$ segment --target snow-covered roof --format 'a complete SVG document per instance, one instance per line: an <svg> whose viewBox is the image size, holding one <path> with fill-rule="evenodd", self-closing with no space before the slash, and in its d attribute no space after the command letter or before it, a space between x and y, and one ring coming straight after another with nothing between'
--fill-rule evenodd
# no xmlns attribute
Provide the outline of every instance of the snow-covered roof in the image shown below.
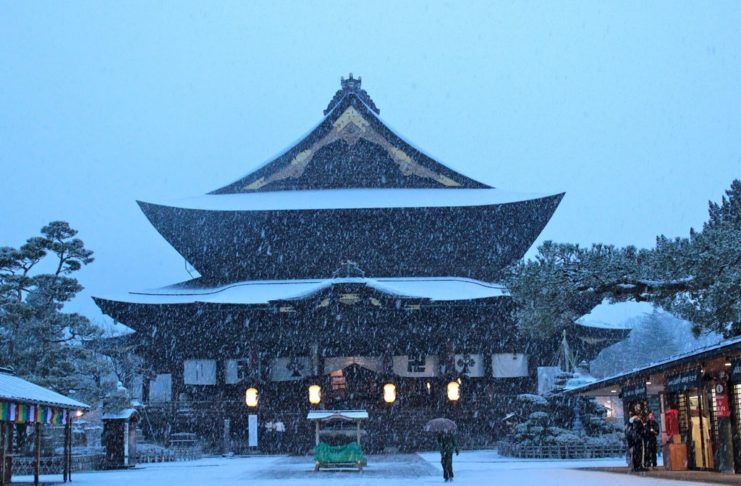
<svg viewBox="0 0 741 486"><path fill-rule="evenodd" d="M577 323L589 327L613 329L631 329L630 321L636 317L646 314L650 314L654 309L653 305L646 302L636 302L630 301L614 303L605 300L595 307L590 313L583 316L577 320Z"/></svg>
<svg viewBox="0 0 741 486"><path fill-rule="evenodd" d="M102 420L128 420L137 413L136 409L132 408L128 408L117 412L110 412L106 413L102 416Z"/></svg>
<svg viewBox="0 0 741 486"><path fill-rule="evenodd" d="M178 285L145 291L132 292L108 299L121 302L145 304L187 304L196 302L226 304L266 304L271 301L299 299L336 284L363 284L384 293L406 297L426 298L437 301L467 300L506 296L509 292L500 284L494 284L461 277L416 277L414 278L345 278L302 280L258 281L245 281L219 287L203 288L194 288L190 286Z"/></svg>
<svg viewBox="0 0 741 486"><path fill-rule="evenodd" d="M623 372L572 388L566 391L569 393L575 394L603 388L634 376L644 376L647 374L661 370L667 369L687 361L714 356L721 356L726 353L741 348L741 336L721 341L715 344L706 346L684 353L677 354L651 363L647 365Z"/></svg>
<svg viewBox="0 0 741 486"><path fill-rule="evenodd" d="M49 389L35 384L12 374L0 372L0 401L10 401L38 405L43 405L68 409L90 409L88 405L60 394Z"/></svg>
<svg viewBox="0 0 741 486"><path fill-rule="evenodd" d="M309 411L307 417L308 420L318 420L322 421L338 419L343 420L359 420L368 418L368 412L365 410L323 410L319 411Z"/></svg>
<svg viewBox="0 0 741 486"><path fill-rule="evenodd" d="M310 210L319 209L401 208L483 206L511 203L548 197L547 195L508 192L498 189L429 189L407 188L400 189L358 188L345 189L301 190L243 193L235 194L211 194L177 200L159 204L167 206L189 209L220 211Z"/></svg>

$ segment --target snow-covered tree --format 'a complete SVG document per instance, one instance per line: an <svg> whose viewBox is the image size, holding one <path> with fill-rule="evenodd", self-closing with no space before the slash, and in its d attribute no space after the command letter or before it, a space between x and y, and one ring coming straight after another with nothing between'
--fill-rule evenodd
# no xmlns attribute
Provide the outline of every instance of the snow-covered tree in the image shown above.
<svg viewBox="0 0 741 486"><path fill-rule="evenodd" d="M709 202L709 220L699 232L691 229L689 237L672 239L659 235L653 249L639 249L632 246L620 248L611 245L595 244L586 249L574 244L544 242L534 260L518 262L509 269L504 279L519 306L516 315L520 328L531 335L547 339L581 316L587 313L606 298L613 302L630 300L651 302L694 323L695 334L707 329L729 336L741 335L741 181L735 180L720 203Z"/></svg>
<svg viewBox="0 0 741 486"><path fill-rule="evenodd" d="M83 288L73 274L93 261L92 252L86 248L82 240L75 238L77 232L65 222L55 221L43 227L40 235L28 239L20 248L0 247L0 364L12 366L18 375L64 393L74 389L85 394L96 386L94 378L103 362L81 344L99 336L101 331L84 316L63 311L64 304L72 299Z"/></svg>

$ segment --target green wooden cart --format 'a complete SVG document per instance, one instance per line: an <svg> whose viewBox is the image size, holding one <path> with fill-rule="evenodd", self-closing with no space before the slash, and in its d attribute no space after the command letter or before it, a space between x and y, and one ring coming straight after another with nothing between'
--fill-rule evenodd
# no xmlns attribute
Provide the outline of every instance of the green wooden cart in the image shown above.
<svg viewBox="0 0 741 486"><path fill-rule="evenodd" d="M361 422L369 417L366 410L318 410L308 412L307 419L315 423L315 471L322 469L334 469L357 468L361 473L368 462L363 454L361 446L361 437L366 433L361 427ZM331 444L325 441L331 438L331 442L343 441L339 444Z"/></svg>

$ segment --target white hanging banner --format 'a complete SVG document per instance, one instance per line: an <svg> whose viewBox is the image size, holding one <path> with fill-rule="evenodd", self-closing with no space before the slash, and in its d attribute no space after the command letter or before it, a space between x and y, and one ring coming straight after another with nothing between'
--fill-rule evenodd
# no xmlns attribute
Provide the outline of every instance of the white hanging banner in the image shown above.
<svg viewBox="0 0 741 486"><path fill-rule="evenodd" d="M526 354L516 353L506 353L502 354L492 354L492 369L493 377L500 378L527 377L528 375L528 357Z"/></svg>
<svg viewBox="0 0 741 486"><path fill-rule="evenodd" d="M248 447L258 447L258 424L257 415L251 413L248 417Z"/></svg>

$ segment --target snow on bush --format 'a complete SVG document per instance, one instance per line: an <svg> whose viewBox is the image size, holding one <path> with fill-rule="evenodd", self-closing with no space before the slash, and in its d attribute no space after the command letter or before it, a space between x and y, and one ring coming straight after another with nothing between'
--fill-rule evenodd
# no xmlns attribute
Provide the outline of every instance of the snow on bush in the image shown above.
<svg viewBox="0 0 741 486"><path fill-rule="evenodd" d="M574 443L578 443L582 442L583 438L579 436L572 433L564 433L556 436L555 441L562 444Z"/></svg>
<svg viewBox="0 0 741 486"><path fill-rule="evenodd" d="M541 406L547 406L549 402L545 398L539 395L533 394L520 394L516 396L518 400L523 402Z"/></svg>
<svg viewBox="0 0 741 486"><path fill-rule="evenodd" d="M549 414L544 412L534 412L529 415L529 420L538 423L545 423L547 422L549 418Z"/></svg>

